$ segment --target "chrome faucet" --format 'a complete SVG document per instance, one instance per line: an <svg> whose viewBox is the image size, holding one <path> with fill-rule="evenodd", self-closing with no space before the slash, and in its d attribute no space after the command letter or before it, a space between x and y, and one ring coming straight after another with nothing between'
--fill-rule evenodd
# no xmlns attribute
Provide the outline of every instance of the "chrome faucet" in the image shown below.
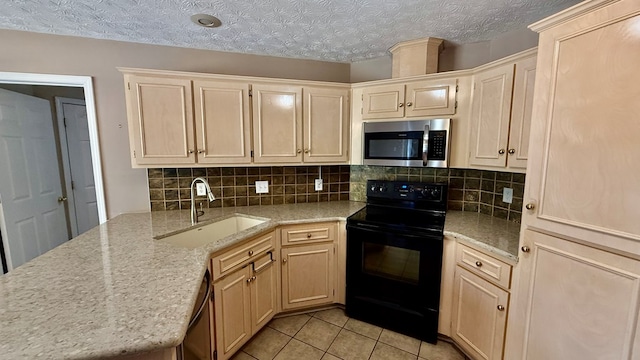
<svg viewBox="0 0 640 360"><path fill-rule="evenodd" d="M215 201L215 196L214 196L208 183L204 178L200 177L196 177L192 182L190 187L191 203L191 224L194 225L198 223L198 217L203 214L198 214L195 204L195 200L194 187L196 182L200 181L205 185L209 202Z"/></svg>

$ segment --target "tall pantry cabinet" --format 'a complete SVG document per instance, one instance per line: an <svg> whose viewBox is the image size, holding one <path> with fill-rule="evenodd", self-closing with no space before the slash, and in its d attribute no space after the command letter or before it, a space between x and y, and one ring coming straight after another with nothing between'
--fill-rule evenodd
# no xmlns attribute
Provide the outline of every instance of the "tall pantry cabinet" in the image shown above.
<svg viewBox="0 0 640 360"><path fill-rule="evenodd" d="M637 65L640 58L640 3L636 0L594 0L584 2L531 26L540 35L525 196L519 257L507 330L505 359L640 359L640 220L640 72Z"/></svg>

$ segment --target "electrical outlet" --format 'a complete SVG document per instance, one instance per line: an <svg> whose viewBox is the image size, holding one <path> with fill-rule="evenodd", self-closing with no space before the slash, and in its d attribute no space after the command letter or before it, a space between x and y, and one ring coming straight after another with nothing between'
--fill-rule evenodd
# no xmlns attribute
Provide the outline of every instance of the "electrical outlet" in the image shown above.
<svg viewBox="0 0 640 360"><path fill-rule="evenodd" d="M203 196L207 195L206 188L204 183L199 182L197 183L196 184L196 195L199 196Z"/></svg>
<svg viewBox="0 0 640 360"><path fill-rule="evenodd" d="M513 189L511 188L503 188L503 197L502 201L506 203L512 203L513 199Z"/></svg>
<svg viewBox="0 0 640 360"><path fill-rule="evenodd" d="M256 189L256 193L258 194L267 193L269 192L268 185L268 181L256 181L255 183Z"/></svg>
<svg viewBox="0 0 640 360"><path fill-rule="evenodd" d="M315 179L315 191L322 191L323 187L323 181L320 177L319 179Z"/></svg>

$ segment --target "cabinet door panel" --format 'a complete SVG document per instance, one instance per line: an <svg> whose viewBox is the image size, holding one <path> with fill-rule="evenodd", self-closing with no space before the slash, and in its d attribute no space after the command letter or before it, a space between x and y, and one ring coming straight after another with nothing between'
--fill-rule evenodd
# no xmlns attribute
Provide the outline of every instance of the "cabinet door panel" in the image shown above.
<svg viewBox="0 0 640 360"><path fill-rule="evenodd" d="M282 255L283 260L282 271L283 310L286 310L316 305L332 303L334 298L334 243L316 245L282 248Z"/></svg>
<svg viewBox="0 0 640 360"><path fill-rule="evenodd" d="M453 319L452 336L454 340L477 359L502 359L502 354L505 332L509 294L503 290L458 266L455 275ZM497 306L502 306L504 310L499 310Z"/></svg>
<svg viewBox="0 0 640 360"><path fill-rule="evenodd" d="M190 80L178 79L135 76L128 76L129 87L130 123L135 155L135 162L140 165L167 164L187 164L195 162L194 147L194 137L191 84Z"/></svg>
<svg viewBox="0 0 640 360"><path fill-rule="evenodd" d="M251 301L252 331L254 334L270 321L275 314L277 306L276 302L277 296L277 289L276 285L277 279L277 269L273 261L271 254L267 254L254 262L252 268L254 278L251 283Z"/></svg>
<svg viewBox="0 0 640 360"><path fill-rule="evenodd" d="M349 117L348 98L350 92L346 89L337 89L304 87L304 97L304 162L348 162Z"/></svg>
<svg viewBox="0 0 640 360"><path fill-rule="evenodd" d="M501 167L506 167L506 160L513 79L514 66L511 64L488 70L474 75L474 89L471 120L472 125L470 147L471 152L470 165Z"/></svg>
<svg viewBox="0 0 640 360"><path fill-rule="evenodd" d="M640 158L640 122L637 117L640 112L640 73L635 69L640 58L640 43L635 35L639 20L637 3L621 1L593 12L595 14L573 20L540 35L544 45L540 48L531 133L530 161L534 170L527 178L529 202L538 203L535 210L523 212L523 220L532 226L599 244L637 253L640 230L638 215L640 211L640 168L637 163ZM632 12L637 15L629 17Z"/></svg>
<svg viewBox="0 0 640 360"><path fill-rule="evenodd" d="M251 326L250 290L248 281L249 277L248 267L231 274L214 284L215 300L215 311L216 347L218 354L218 359L227 359L247 341L252 335Z"/></svg>
<svg viewBox="0 0 640 360"><path fill-rule="evenodd" d="M537 58L533 57L517 62L515 66L513 97L511 113L511 121L509 135L509 145L507 163L507 167L511 169L522 171L526 170L527 163L532 111Z"/></svg>
<svg viewBox="0 0 640 360"><path fill-rule="evenodd" d="M407 100L405 113L407 117L421 117L428 116L451 115L455 114L456 109L455 105L456 101L456 89L457 79L446 79L445 80L408 83L406 86L406 94Z"/></svg>
<svg viewBox="0 0 640 360"><path fill-rule="evenodd" d="M640 352L640 335L637 331L640 306L640 261L635 260L530 230L525 230L522 244L530 248L529 253L521 253L519 266L520 270L518 291L515 295L517 302L510 315L508 358L529 359L631 359Z"/></svg>
<svg viewBox="0 0 640 360"><path fill-rule="evenodd" d="M278 85L253 85L253 111L254 161L260 163L302 162L302 89L297 87Z"/></svg>
<svg viewBox="0 0 640 360"><path fill-rule="evenodd" d="M363 89L363 106L362 119L383 119L404 117L405 86L401 84L402 85L390 85L373 87Z"/></svg>
<svg viewBox="0 0 640 360"><path fill-rule="evenodd" d="M249 84L198 80L194 82L197 153L198 163L251 163L250 150L250 135Z"/></svg>

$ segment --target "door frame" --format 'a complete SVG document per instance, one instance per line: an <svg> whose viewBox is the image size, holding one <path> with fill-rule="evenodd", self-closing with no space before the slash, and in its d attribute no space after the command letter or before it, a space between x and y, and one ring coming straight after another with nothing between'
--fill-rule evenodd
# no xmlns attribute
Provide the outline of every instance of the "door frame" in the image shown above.
<svg viewBox="0 0 640 360"><path fill-rule="evenodd" d="M92 78L88 76L62 75L30 73L0 72L0 83L11 84L39 85L50 86L79 87L83 88L86 108L89 132L91 153L97 203L99 224L101 224L107 221L106 208L102 172L100 151L95 103Z"/></svg>

